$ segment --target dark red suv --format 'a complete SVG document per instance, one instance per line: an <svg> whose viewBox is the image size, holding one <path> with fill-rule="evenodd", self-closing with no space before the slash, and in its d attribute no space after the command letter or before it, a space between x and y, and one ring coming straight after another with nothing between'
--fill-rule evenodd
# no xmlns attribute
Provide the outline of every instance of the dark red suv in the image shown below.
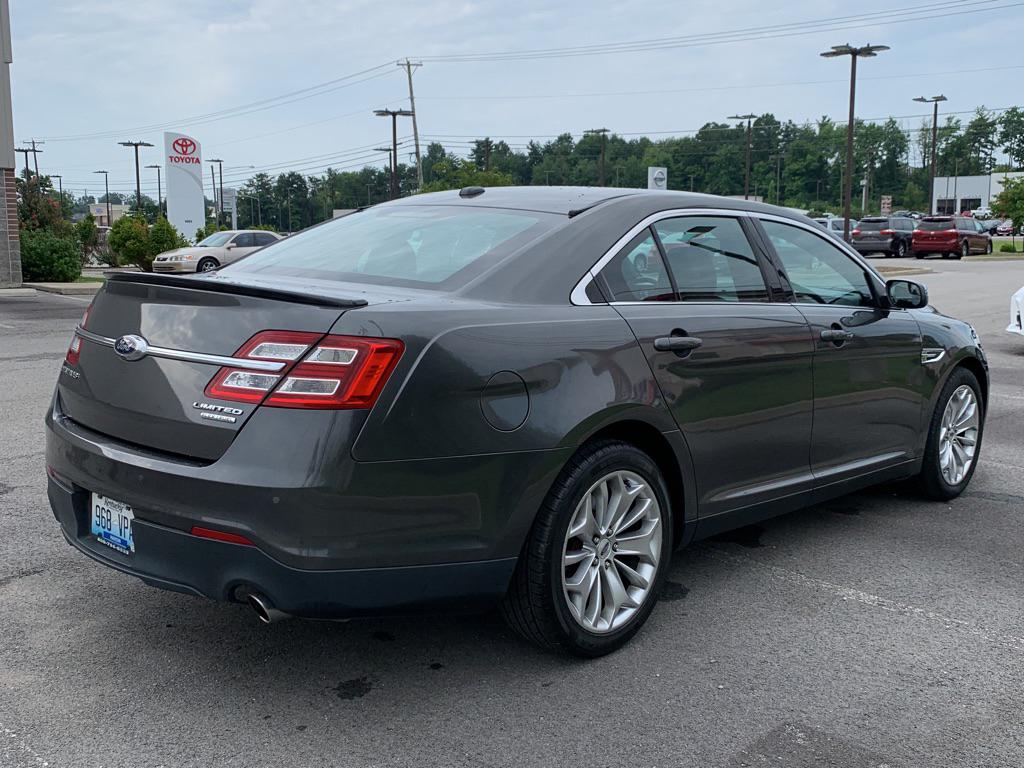
<svg viewBox="0 0 1024 768"><path fill-rule="evenodd" d="M980 222L970 217L956 216L930 216L922 219L913 233L912 248L915 258L920 259L931 253L938 253L944 258L950 257L958 259L974 254L992 253L992 239Z"/></svg>

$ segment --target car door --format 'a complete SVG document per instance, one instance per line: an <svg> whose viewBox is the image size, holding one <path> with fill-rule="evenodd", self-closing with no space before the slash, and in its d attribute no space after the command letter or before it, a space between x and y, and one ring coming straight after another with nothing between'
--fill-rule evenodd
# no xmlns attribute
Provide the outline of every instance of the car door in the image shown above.
<svg viewBox="0 0 1024 768"><path fill-rule="evenodd" d="M228 264L232 263L256 250L256 245L253 233L246 232L238 234L233 238L225 249L225 254L224 263Z"/></svg>
<svg viewBox="0 0 1024 768"><path fill-rule="evenodd" d="M819 485L850 479L872 471L911 460L918 451L923 410L926 399L926 378L921 356L922 341L919 326L907 309L888 308L879 296L885 287L868 270L864 263L837 244L817 235L810 227L786 219L761 216L760 226L792 294L792 306L806 316L814 341L814 409L810 464Z"/></svg>
<svg viewBox="0 0 1024 768"><path fill-rule="evenodd" d="M979 220L971 220L974 228L974 234L972 246L972 250L976 253L987 253L988 247L988 235L985 226Z"/></svg>
<svg viewBox="0 0 1024 768"><path fill-rule="evenodd" d="M695 470L700 517L704 518L787 496L795 503L814 485L808 462L812 409L811 361L813 349L808 326L800 312L787 303L770 302L768 281L739 215L693 214L663 217L639 231L603 268L598 276L603 291L631 327L643 349L668 406L687 443Z"/></svg>

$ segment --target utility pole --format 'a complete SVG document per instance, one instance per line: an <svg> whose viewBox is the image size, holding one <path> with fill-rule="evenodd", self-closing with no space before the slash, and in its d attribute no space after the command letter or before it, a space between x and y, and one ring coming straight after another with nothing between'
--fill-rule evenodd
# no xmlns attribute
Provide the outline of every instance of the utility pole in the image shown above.
<svg viewBox="0 0 1024 768"><path fill-rule="evenodd" d="M23 142L21 143L31 144L31 148L24 150L19 149L15 151L25 151L33 153L33 159L34 171L37 178L39 177L38 159L37 155L44 151L37 148L37 144L44 144L45 142L33 139L28 142ZM26 168L27 166L27 154L26 156Z"/></svg>
<svg viewBox="0 0 1024 768"><path fill-rule="evenodd" d="M379 109L374 111L375 115L381 117L390 117L392 121L392 165L390 199L397 199L399 195L398 168L397 141L397 117L402 116L409 117L413 117L414 113L409 110L399 110Z"/></svg>
<svg viewBox="0 0 1024 768"><path fill-rule="evenodd" d="M141 198L141 184L139 158L139 147L152 147L152 144L144 141L124 141L118 143L122 146L134 148L135 169L136 181L136 198L137 202L136 209L136 213L141 213L142 209Z"/></svg>
<svg viewBox="0 0 1024 768"><path fill-rule="evenodd" d="M217 226L219 229L219 216L217 213L217 191L215 170L211 162L210 170L211 172L211 199L214 203L214 215L217 220Z"/></svg>
<svg viewBox="0 0 1024 768"><path fill-rule="evenodd" d="M392 147L376 147L373 151L386 152L388 155L389 184L389 199L394 199L393 193L394 191L396 172ZM368 186L368 201L369 199L369 184Z"/></svg>
<svg viewBox="0 0 1024 768"><path fill-rule="evenodd" d="M211 180L214 190L214 197L216 201L216 213L217 227L220 228L223 211L223 159L211 159L207 161L211 164ZM220 171L220 192L217 191L217 184L213 166L214 164L218 164Z"/></svg>
<svg viewBox="0 0 1024 768"><path fill-rule="evenodd" d="M28 148L15 148L15 152L19 153L23 153L25 158L25 171L26 183L31 179L32 175L28 159L28 154L32 152L32 150Z"/></svg>
<svg viewBox="0 0 1024 768"><path fill-rule="evenodd" d="M99 170L92 172L96 174L103 174L105 178L105 194L107 214L106 222L106 226L112 226L112 222L111 207L109 189L109 176L107 170Z"/></svg>
<svg viewBox="0 0 1024 768"><path fill-rule="evenodd" d="M605 164L607 135L610 129L604 128L592 129L584 131L584 135L597 136L601 137L599 161L599 186L606 187L605 178Z"/></svg>
<svg viewBox="0 0 1024 768"><path fill-rule="evenodd" d="M938 110L939 103L948 100L944 95L939 95L928 98L924 97L916 97L912 100L916 102L933 104L933 119L931 145L930 169L928 194L929 204L929 214L934 214L934 182L936 171L937 126Z"/></svg>
<svg viewBox="0 0 1024 768"><path fill-rule="evenodd" d="M162 204L162 195L161 172L161 166L158 164L144 166L148 169L155 169L157 173L158 187L158 216L162 214L163 207Z"/></svg>
<svg viewBox="0 0 1024 768"><path fill-rule="evenodd" d="M752 122L757 116L753 114L748 114L744 115L733 115L727 119L746 120L746 151L745 170L744 193L744 200L749 199L750 180L751 172L752 136Z"/></svg>
<svg viewBox="0 0 1024 768"><path fill-rule="evenodd" d="M779 206L780 202L781 176L781 162L784 156L784 153L777 153L773 158L776 162L776 174L775 197L775 204Z"/></svg>
<svg viewBox="0 0 1024 768"><path fill-rule="evenodd" d="M409 96L415 147L417 175L417 189L422 188L424 183L422 167L422 162L418 129L417 114L415 104L412 75L414 68L422 67L422 62L411 62L408 58L403 62L396 62L398 66L406 69L408 82Z"/></svg>
<svg viewBox="0 0 1024 768"><path fill-rule="evenodd" d="M878 52L889 50L889 46L881 45L854 47L847 44L834 46L829 50L819 55L826 58L850 56L851 60L850 92L846 150L845 177L843 188L844 220L844 239L849 243L852 200L853 152L853 145L855 125L855 99L857 58L876 57Z"/></svg>

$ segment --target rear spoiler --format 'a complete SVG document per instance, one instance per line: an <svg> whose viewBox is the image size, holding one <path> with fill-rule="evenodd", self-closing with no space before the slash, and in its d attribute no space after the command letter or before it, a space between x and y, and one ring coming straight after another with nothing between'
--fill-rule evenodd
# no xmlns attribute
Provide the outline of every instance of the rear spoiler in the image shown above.
<svg viewBox="0 0 1024 768"><path fill-rule="evenodd" d="M349 309L366 306L368 302L364 299L354 299L288 290L272 287L230 281L219 276L205 277L178 276L150 273L113 273L107 278L109 282L130 283L241 295L313 305Z"/></svg>

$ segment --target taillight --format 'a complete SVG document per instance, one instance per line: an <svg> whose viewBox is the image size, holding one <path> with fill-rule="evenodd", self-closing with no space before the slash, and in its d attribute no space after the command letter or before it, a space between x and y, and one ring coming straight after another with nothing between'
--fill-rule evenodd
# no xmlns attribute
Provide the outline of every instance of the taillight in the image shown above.
<svg viewBox="0 0 1024 768"><path fill-rule="evenodd" d="M206 395L213 398L279 407L326 409L366 409L373 405L404 349L403 343L397 340L278 331L266 331L253 336L235 353L235 357L284 362L285 366L278 372L253 371L235 367L222 367L206 387Z"/></svg>
<svg viewBox="0 0 1024 768"><path fill-rule="evenodd" d="M79 361L81 346L81 338L75 333L68 348L65 359L66 364L77 365ZM85 329L86 325L92 305L86 308L78 327Z"/></svg>
<svg viewBox="0 0 1024 768"><path fill-rule="evenodd" d="M862 233L860 229L854 229L850 232L852 236L858 236Z"/></svg>
<svg viewBox="0 0 1024 768"><path fill-rule="evenodd" d="M884 236L891 236L895 234L895 231L891 229L882 229L884 230L880 230L880 234Z"/></svg>

